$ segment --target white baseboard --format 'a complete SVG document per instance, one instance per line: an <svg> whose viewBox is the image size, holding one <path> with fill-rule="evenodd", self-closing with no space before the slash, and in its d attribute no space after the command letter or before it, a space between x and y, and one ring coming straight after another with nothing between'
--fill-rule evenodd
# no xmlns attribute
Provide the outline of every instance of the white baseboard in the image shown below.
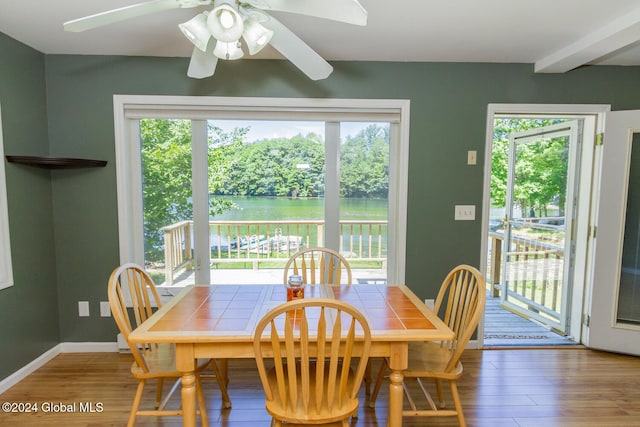
<svg viewBox="0 0 640 427"><path fill-rule="evenodd" d="M0 381L0 393L3 393L16 384L41 367L62 352L61 349L61 344L58 344L22 368Z"/></svg>
<svg viewBox="0 0 640 427"><path fill-rule="evenodd" d="M71 342L69 343L60 343L44 353L34 360L10 375L0 381L0 395L21 381L61 353L94 352L117 352L118 348L117 343L100 342L76 343Z"/></svg>
<svg viewBox="0 0 640 427"><path fill-rule="evenodd" d="M116 342L68 342L66 343L61 343L61 353L75 353L88 352L86 353L95 352L118 352L118 346Z"/></svg>

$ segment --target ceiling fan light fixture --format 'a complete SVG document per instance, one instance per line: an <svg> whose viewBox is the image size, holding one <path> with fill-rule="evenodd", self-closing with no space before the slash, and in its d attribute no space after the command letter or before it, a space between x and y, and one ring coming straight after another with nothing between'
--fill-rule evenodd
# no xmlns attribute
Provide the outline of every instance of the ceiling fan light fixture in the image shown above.
<svg viewBox="0 0 640 427"><path fill-rule="evenodd" d="M242 58L244 56L244 52L242 50L239 46L239 41L237 40L230 42L226 42L218 40L214 49L213 54L217 57L221 59L230 60L234 60Z"/></svg>
<svg viewBox="0 0 640 427"><path fill-rule="evenodd" d="M149 14L166 10L210 6L212 10L200 13L189 21L179 24L179 28L194 45L188 72L189 77L201 78L213 75L219 58L230 60L241 58L246 53L257 54L267 43L313 80L323 79L329 76L334 68L293 32L268 13L274 11L299 14L358 25L366 25L367 13L357 0L171 0L145 0L139 3L113 9L65 22L63 26L65 31L80 32ZM245 40L246 48L241 45L241 37Z"/></svg>
<svg viewBox="0 0 640 427"><path fill-rule="evenodd" d="M196 47L202 51L206 51L208 43L211 37L211 34L207 26L207 17L206 13L201 13L185 23L179 24L180 29L187 39L189 39Z"/></svg>
<svg viewBox="0 0 640 427"><path fill-rule="evenodd" d="M274 34L272 30L266 28L253 18L248 18L245 22L245 28L243 34L243 38L245 39L250 55L253 55L257 53L269 43Z"/></svg>
<svg viewBox="0 0 640 427"><path fill-rule="evenodd" d="M227 30L232 29L235 23L235 18L232 12L228 10L224 9L220 11L219 20L222 27Z"/></svg>
<svg viewBox="0 0 640 427"><path fill-rule="evenodd" d="M243 19L236 9L235 9L228 4L221 4L213 9L209 14L207 21L207 25L210 32L216 40L229 43L238 40L242 35L244 28Z"/></svg>

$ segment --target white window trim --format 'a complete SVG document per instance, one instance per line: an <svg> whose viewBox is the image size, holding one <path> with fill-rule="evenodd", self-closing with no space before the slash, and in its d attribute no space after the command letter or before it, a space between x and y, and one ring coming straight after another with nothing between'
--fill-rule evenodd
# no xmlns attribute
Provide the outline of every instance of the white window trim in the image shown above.
<svg viewBox="0 0 640 427"><path fill-rule="evenodd" d="M391 130L397 138L398 143L391 147L390 179L396 179L389 187L389 210L388 221L395 227L389 227L388 244L389 261L387 274L389 283L405 283L407 196L408 174L410 101L390 99L333 99L246 97L203 97L136 95L114 95L114 116L120 259L121 263L134 262L143 265L144 255L142 236L142 205L139 138L137 127L133 125L139 118L185 118L194 119L225 118L234 119L251 117L266 119L291 119L291 117L322 120L385 121L392 123Z"/></svg>
<svg viewBox="0 0 640 427"><path fill-rule="evenodd" d="M11 254L9 225L8 216L8 207L6 187L6 181L3 140L1 121L1 110L0 112L0 200L0 289L4 289L14 285L12 266L12 259Z"/></svg>

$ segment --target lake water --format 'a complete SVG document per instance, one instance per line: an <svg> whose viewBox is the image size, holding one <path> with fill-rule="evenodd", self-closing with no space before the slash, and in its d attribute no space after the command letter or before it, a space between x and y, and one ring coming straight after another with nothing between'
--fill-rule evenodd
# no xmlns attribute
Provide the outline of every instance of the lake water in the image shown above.
<svg viewBox="0 0 640 427"><path fill-rule="evenodd" d="M240 207L226 212L211 219L216 220L322 220L324 215L324 198L297 198L275 197L250 197L216 196L218 198L232 201ZM383 199L340 199L340 220L387 220L388 214L388 201Z"/></svg>

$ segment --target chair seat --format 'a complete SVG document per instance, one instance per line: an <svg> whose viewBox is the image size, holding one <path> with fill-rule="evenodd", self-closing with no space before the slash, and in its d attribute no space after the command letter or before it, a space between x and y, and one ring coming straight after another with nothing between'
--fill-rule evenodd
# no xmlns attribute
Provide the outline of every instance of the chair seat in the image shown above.
<svg viewBox="0 0 640 427"><path fill-rule="evenodd" d="M447 364L451 361L452 351L442 347L439 344L431 342L413 342L409 344L408 370L403 371L404 378L413 377L425 377L445 379L457 379L462 375L463 371L462 363L458 362L454 368L450 372L446 372Z"/></svg>
<svg viewBox="0 0 640 427"><path fill-rule="evenodd" d="M175 357L175 345L171 344L160 344L151 351L145 352L145 360L149 372L145 372L134 360L131 367L132 376L139 379L148 379L162 377L173 377L178 378L182 374L176 370ZM210 363L210 359L198 359L196 365L196 371L201 371Z"/></svg>
<svg viewBox="0 0 640 427"><path fill-rule="evenodd" d="M316 395L315 390L316 383L315 378L315 365L310 365L310 384L307 391L310 395L310 410L305 411L302 404L296 405L296 409L292 410L290 401L285 405L281 400L278 391L278 384L274 367L268 371L268 380L270 385L274 391L273 396L273 400L267 401L266 408L270 415L276 418L293 424L297 423L308 424L316 420L322 421L322 424L336 422L345 418L357 411L359 403L357 396L351 399L343 395L343 403L341 407L328 408L326 402L322 402L320 406L319 411L315 410ZM303 392L302 381L297 381L298 398L302 400ZM347 389L353 388L353 372L350 370ZM335 385L335 394L340 393L339 384ZM324 370L328 373L328 364ZM324 381L327 382L329 378L324 377Z"/></svg>

